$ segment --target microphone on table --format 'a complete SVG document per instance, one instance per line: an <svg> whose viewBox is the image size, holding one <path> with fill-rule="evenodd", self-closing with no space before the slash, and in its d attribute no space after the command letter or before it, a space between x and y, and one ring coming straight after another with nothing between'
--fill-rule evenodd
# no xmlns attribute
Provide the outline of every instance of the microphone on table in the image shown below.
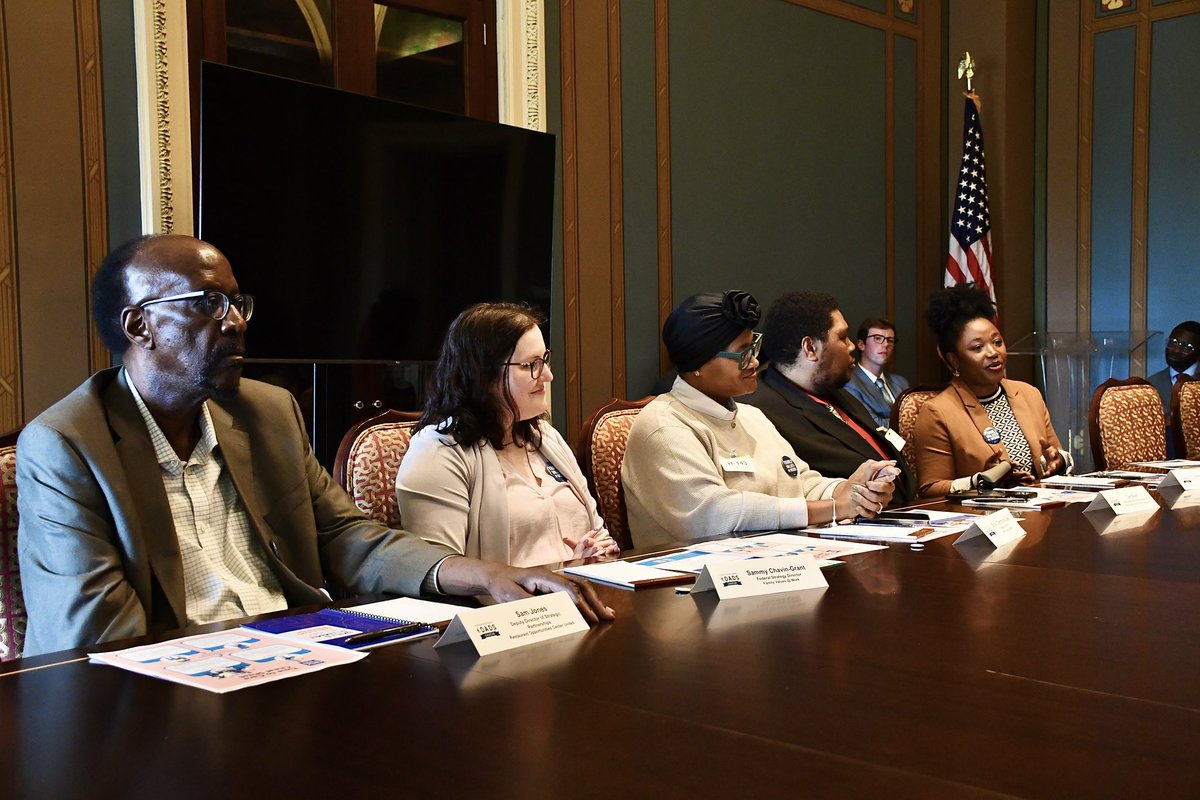
<svg viewBox="0 0 1200 800"><path fill-rule="evenodd" d="M978 489L985 492L993 490L1000 481L1012 471L1012 463L1008 461L1003 461L987 470L976 474L975 479L975 483Z"/></svg>

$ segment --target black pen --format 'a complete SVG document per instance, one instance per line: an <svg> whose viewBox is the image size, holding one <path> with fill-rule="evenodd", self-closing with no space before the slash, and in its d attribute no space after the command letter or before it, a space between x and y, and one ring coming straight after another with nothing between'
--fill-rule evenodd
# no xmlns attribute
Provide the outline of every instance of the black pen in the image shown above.
<svg viewBox="0 0 1200 800"><path fill-rule="evenodd" d="M401 625L351 635L344 640L344 644L349 645L368 643L400 635L419 632L423 629L431 627L425 623L414 622Z"/></svg>

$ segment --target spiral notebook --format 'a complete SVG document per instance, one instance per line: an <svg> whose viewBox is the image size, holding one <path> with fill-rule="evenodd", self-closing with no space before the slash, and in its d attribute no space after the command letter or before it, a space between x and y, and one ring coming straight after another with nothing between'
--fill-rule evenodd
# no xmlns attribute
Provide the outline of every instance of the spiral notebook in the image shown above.
<svg viewBox="0 0 1200 800"><path fill-rule="evenodd" d="M325 608L315 612L267 619L249 623L246 627L298 641L315 642L357 650L369 649L437 634L439 629L433 625L360 612L350 609Z"/></svg>

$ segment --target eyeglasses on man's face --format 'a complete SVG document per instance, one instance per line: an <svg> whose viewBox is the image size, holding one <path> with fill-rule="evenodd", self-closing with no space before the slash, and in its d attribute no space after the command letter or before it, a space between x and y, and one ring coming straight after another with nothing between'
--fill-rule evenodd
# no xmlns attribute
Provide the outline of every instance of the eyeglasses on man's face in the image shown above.
<svg viewBox="0 0 1200 800"><path fill-rule="evenodd" d="M868 334L865 338L877 345L882 345L886 344L890 346L895 344L896 340L896 336L887 336L880 334Z"/></svg>
<svg viewBox="0 0 1200 800"><path fill-rule="evenodd" d="M144 301L138 304L139 309L155 304L188 300L198 300L201 307L206 315L217 321L224 320L228 314L231 307L236 308L243 319L248 322L253 315L254 305L253 295L237 294L231 297L218 290L200 290L191 292Z"/></svg>
<svg viewBox="0 0 1200 800"><path fill-rule="evenodd" d="M1190 342L1185 342L1173 337L1168 340L1167 347L1173 349L1180 349L1193 354L1196 350L1196 346Z"/></svg>
<svg viewBox="0 0 1200 800"><path fill-rule="evenodd" d="M530 361L522 362L503 362L507 366L516 366L528 370L532 380L537 380L541 375L545 365L551 359L551 352L548 348L543 355Z"/></svg>
<svg viewBox="0 0 1200 800"><path fill-rule="evenodd" d="M728 358L737 360L739 369L744 370L749 369L754 360L758 355L761 349L763 333L755 332L752 337L752 340L749 346L743 350L739 351L721 351L716 353L716 357Z"/></svg>

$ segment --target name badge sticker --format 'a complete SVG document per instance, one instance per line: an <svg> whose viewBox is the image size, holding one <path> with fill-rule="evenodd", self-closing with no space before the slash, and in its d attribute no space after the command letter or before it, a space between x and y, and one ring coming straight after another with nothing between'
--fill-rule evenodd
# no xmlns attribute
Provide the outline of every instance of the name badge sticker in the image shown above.
<svg viewBox="0 0 1200 800"><path fill-rule="evenodd" d="M747 473L752 474L755 472L753 460L748 456L738 456L720 459L720 465L724 473Z"/></svg>
<svg viewBox="0 0 1200 800"><path fill-rule="evenodd" d="M567 479L553 464L547 461L545 464L546 471L549 476L559 483L566 483Z"/></svg>
<svg viewBox="0 0 1200 800"><path fill-rule="evenodd" d="M470 641L478 655L482 656L585 631L590 628L567 592L554 592L476 609L462 609L436 644L435 648Z"/></svg>
<svg viewBox="0 0 1200 800"><path fill-rule="evenodd" d="M782 458L782 464L783 468L790 478L795 478L798 476L798 469L794 461L788 456L784 455Z"/></svg>
<svg viewBox="0 0 1200 800"><path fill-rule="evenodd" d="M906 444L906 440L893 429L880 427L877 430L883 434L887 442L898 452L902 452Z"/></svg>
<svg viewBox="0 0 1200 800"><path fill-rule="evenodd" d="M983 439L989 444L994 445L1001 442L1001 436L995 427L989 425L983 432Z"/></svg>

